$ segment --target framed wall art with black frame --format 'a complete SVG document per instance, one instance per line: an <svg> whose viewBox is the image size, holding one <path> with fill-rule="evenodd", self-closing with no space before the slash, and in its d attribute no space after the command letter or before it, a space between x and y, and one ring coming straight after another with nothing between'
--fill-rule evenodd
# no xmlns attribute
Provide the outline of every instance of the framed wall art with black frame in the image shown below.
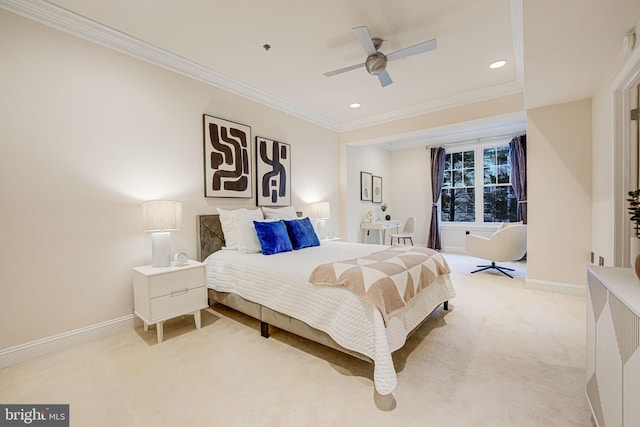
<svg viewBox="0 0 640 427"><path fill-rule="evenodd" d="M204 161L205 197L236 198L252 198L252 154L250 142L251 138L251 128L252 127L204 114L203 119L204 147Z"/></svg>
<svg viewBox="0 0 640 427"><path fill-rule="evenodd" d="M372 176L372 202L375 203L382 203L382 177L378 176Z"/></svg>
<svg viewBox="0 0 640 427"><path fill-rule="evenodd" d="M273 206L291 206L291 145L258 136L256 138L256 163L257 205L270 207Z"/></svg>
<svg viewBox="0 0 640 427"><path fill-rule="evenodd" d="M372 201L372 175L371 173L360 171L360 183L361 201Z"/></svg>

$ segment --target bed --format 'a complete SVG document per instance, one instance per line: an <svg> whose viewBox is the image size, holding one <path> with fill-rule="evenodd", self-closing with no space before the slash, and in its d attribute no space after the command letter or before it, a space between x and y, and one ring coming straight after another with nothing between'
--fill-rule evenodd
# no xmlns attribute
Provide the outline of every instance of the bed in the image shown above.
<svg viewBox="0 0 640 427"><path fill-rule="evenodd" d="M386 250L389 246L329 241L321 241L320 246L271 255L225 250L225 239L218 214L197 216L198 256L207 266L207 284L210 304L219 303L259 320L263 337L268 338L270 325L325 345L374 364L374 384L377 392L383 395L391 393L398 384L391 354L403 346L408 336L441 304L448 310L448 301L456 295L448 273L442 274L411 299L404 308L385 317L371 301L343 287L312 284L308 280L312 270L320 265L367 255L373 252ZM434 257L447 264L437 252Z"/></svg>

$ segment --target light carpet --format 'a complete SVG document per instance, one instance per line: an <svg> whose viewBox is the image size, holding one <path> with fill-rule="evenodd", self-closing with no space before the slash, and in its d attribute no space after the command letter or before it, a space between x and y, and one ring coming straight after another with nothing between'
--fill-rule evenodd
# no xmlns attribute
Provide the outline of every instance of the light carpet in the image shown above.
<svg viewBox="0 0 640 427"><path fill-rule="evenodd" d="M194 330L192 316L165 322L165 341L158 345L154 327L146 332L140 326L136 330L84 344L0 371L0 403L69 403L71 426L465 426L594 426L585 396L585 298L526 289L524 285L526 263L504 263L517 269L514 280L495 272L469 274L479 260L456 254L444 254L452 268L457 297L450 302L448 313L439 307L394 356L399 385L389 397L376 394L373 387L373 365L276 329L268 340L259 336L259 322L218 306L214 313L202 312L202 329Z"/></svg>

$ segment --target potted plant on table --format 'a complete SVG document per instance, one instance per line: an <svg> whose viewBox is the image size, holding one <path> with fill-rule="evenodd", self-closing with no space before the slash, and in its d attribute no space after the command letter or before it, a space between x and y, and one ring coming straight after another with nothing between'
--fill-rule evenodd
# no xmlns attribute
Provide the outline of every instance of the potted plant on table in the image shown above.
<svg viewBox="0 0 640 427"><path fill-rule="evenodd" d="M381 204L380 208L383 214L385 213L388 207L387 203L383 201ZM390 220L391 218L389 214L386 214L385 217L386 220Z"/></svg>

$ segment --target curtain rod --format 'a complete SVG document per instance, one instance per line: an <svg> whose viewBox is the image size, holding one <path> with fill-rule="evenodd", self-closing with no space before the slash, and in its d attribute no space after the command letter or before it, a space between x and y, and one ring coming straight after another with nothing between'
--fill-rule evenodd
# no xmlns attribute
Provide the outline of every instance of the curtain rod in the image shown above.
<svg viewBox="0 0 640 427"><path fill-rule="evenodd" d="M516 133L511 133L487 137L476 138L467 140L450 142L446 143L433 144L425 146L425 149L441 146L446 147L465 144L474 143L479 143L493 140L498 139L508 138L512 139L517 136L521 136L526 134L526 132L514 132Z"/></svg>

